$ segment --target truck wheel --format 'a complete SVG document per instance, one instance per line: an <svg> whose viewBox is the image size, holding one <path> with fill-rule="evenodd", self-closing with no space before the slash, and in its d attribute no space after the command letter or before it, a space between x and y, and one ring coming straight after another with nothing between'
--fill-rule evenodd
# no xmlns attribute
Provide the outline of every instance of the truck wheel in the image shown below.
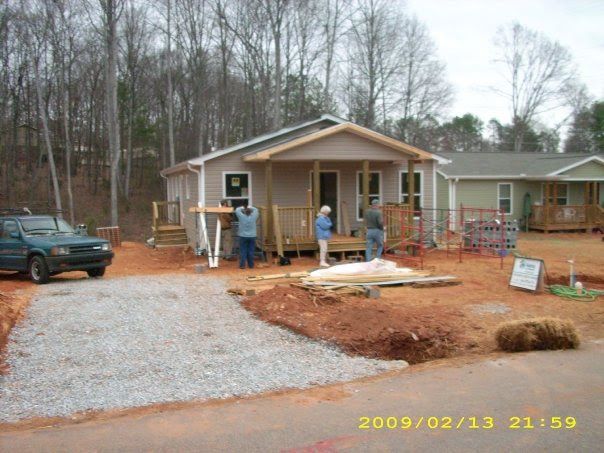
<svg viewBox="0 0 604 453"><path fill-rule="evenodd" d="M29 263L29 274L30 278L34 283L39 284L46 284L49 280L49 272L48 267L45 260L42 256L34 256Z"/></svg>
<svg viewBox="0 0 604 453"><path fill-rule="evenodd" d="M95 268L87 270L87 273L89 277L102 277L105 273L105 267L98 267L100 268Z"/></svg>

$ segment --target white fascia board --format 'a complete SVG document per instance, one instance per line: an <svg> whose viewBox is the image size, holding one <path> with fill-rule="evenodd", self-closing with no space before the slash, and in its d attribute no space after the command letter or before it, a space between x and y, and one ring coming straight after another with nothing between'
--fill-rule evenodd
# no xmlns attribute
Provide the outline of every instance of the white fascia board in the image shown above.
<svg viewBox="0 0 604 453"><path fill-rule="evenodd" d="M554 172L548 174L547 176L553 176L558 175L564 172L572 169L587 163L594 161L604 164L604 159L598 156L590 156L586 158L562 168Z"/></svg>

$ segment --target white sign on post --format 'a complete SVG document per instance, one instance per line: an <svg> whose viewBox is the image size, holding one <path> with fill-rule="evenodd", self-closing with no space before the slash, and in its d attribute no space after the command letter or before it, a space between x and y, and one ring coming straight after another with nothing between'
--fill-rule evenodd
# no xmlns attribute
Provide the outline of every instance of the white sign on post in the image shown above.
<svg viewBox="0 0 604 453"><path fill-rule="evenodd" d="M534 291L538 289L541 281L543 265L543 261L539 259L516 257L514 261L514 264L509 284L511 286Z"/></svg>

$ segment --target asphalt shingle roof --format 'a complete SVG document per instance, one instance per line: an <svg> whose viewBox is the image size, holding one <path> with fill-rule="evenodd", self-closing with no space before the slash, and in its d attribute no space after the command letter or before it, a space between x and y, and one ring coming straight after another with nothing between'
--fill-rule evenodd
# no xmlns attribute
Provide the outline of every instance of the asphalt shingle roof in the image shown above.
<svg viewBox="0 0 604 453"><path fill-rule="evenodd" d="M508 176L544 176L575 163L580 162L594 155L590 154L559 154L497 152L483 153L468 153L456 152L438 154L453 162L439 167L439 171L450 177L469 176L491 176L495 177ZM604 159L604 154L597 155Z"/></svg>

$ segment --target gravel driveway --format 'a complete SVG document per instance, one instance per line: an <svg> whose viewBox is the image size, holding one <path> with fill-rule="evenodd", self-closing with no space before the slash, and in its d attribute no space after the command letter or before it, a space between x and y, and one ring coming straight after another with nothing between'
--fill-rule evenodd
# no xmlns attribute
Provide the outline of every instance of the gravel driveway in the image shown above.
<svg viewBox="0 0 604 453"><path fill-rule="evenodd" d="M314 385L348 380L406 366L404 362L388 362L348 356L328 345L310 340L256 319L240 306L237 300L225 294L225 282L217 278L193 276L146 276L114 279L101 279L57 282L43 287L32 301L24 321L12 331L8 349L9 373L0 377L0 420L7 422L37 416L64 416L81 411L141 406L153 403L227 397L285 388L302 388Z"/></svg>

